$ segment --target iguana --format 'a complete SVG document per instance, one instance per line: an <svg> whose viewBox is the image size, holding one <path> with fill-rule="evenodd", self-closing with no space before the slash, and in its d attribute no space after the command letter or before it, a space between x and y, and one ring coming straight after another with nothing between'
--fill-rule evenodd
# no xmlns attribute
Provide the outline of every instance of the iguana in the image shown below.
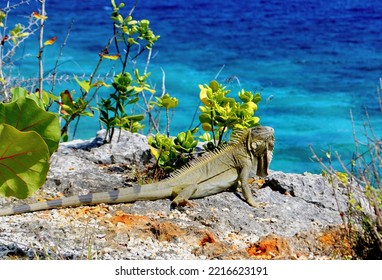
<svg viewBox="0 0 382 280"><path fill-rule="evenodd" d="M258 176L265 177L268 173L268 167L273 155L274 139L274 131L272 127L258 126L240 133L232 143L206 155L194 161L177 171L168 178L158 182L145 185L119 189L103 192L61 198L56 200L48 201L2 209L0 211L0 216L12 215L22 213L55 208L85 205L103 203L119 203L132 202L140 200L156 200L166 198L174 198L171 205L176 206L187 204L188 199L200 198L222 192L232 187L236 187L241 186L243 195L248 204L255 207L258 206L253 197L248 184L249 175L251 170L254 170Z"/></svg>

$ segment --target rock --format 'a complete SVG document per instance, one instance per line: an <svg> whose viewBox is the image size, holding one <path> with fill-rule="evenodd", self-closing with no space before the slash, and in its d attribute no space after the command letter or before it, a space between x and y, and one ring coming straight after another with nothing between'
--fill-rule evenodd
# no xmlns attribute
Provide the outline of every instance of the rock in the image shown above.
<svg viewBox="0 0 382 280"><path fill-rule="evenodd" d="M139 201L129 204L101 205L52 210L5 217L0 217L0 259L7 259L13 255L19 258L84 259L91 247L91 258L104 259L258 259L341 258L343 248L349 248L343 231L340 212L347 209L346 189L338 187L335 194L333 188L323 176L312 174L288 174L272 171L260 189L255 190L257 201L265 203L264 207L254 208L245 203L240 193L226 192L196 200L196 207L170 210L170 199L151 201ZM103 144L104 132L100 131L94 139L61 144L59 150L52 156L51 167L46 183L32 198L25 200L29 203L38 199L56 197L59 193L68 196L109 190L136 184L138 170L152 161L145 136L123 132L119 143L115 140L109 144ZM0 198L1 207L18 204L14 199Z"/></svg>
<svg viewBox="0 0 382 280"><path fill-rule="evenodd" d="M140 134L134 134L123 130L118 141L117 137L120 130L116 130L115 135L111 143L103 144L103 139L105 138L106 130L102 130L97 133L95 138L85 141L77 141L65 143L60 145L61 153L68 153L76 151L78 157L87 159L98 164L111 164L115 163L128 164L144 164L151 160L151 156L146 137Z"/></svg>
<svg viewBox="0 0 382 280"><path fill-rule="evenodd" d="M119 143L115 138L111 143L103 144L106 131L103 130L98 132L96 137L90 140L82 141L78 140L61 144L58 150L51 158L51 168L44 189L51 193L59 191L66 196L91 192L98 192L117 188L130 185L125 176L120 175L132 166L136 166L141 167L145 164L149 163L152 159L146 137L139 134L134 134L127 131L122 132ZM111 172L117 170L120 172Z"/></svg>

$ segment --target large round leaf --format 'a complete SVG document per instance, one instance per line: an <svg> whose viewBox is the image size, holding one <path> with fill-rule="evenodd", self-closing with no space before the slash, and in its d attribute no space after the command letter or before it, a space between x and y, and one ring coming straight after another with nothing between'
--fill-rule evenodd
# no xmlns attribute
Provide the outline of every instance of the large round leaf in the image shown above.
<svg viewBox="0 0 382 280"><path fill-rule="evenodd" d="M50 157L48 148L45 142L38 133L32 131L28 132L21 132L12 126L4 124L0 124L0 195L5 196L12 196L23 199L34 193L40 187L44 184L49 168L49 159Z"/></svg>
<svg viewBox="0 0 382 280"><path fill-rule="evenodd" d="M48 146L50 155L56 151L58 147L60 139L60 128L57 116L52 113L47 112L39 107L34 100L24 97L20 97L15 101L6 104L0 103L0 123L8 124L23 132L34 131L38 133L44 140Z"/></svg>

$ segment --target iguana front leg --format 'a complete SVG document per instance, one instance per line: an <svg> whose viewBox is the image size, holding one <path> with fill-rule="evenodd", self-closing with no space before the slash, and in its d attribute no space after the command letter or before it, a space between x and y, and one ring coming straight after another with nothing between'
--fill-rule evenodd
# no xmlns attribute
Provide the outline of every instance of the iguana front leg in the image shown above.
<svg viewBox="0 0 382 280"><path fill-rule="evenodd" d="M242 168L240 172L238 180L239 180L242 189L242 193L244 197L248 204L254 207L261 207L265 205L262 203L255 202L255 201L250 188L248 184L249 176L251 168L250 162L251 161L247 162L242 165Z"/></svg>

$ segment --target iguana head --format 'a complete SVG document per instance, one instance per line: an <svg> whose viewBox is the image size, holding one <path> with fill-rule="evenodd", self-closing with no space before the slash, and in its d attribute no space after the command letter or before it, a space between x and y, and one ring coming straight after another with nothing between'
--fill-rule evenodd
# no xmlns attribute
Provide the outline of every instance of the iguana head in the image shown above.
<svg viewBox="0 0 382 280"><path fill-rule="evenodd" d="M250 138L247 142L247 148L251 155L255 170L257 175L263 177L268 176L268 168L273 156L274 140L274 130L272 127L264 126L258 126L251 129Z"/></svg>

